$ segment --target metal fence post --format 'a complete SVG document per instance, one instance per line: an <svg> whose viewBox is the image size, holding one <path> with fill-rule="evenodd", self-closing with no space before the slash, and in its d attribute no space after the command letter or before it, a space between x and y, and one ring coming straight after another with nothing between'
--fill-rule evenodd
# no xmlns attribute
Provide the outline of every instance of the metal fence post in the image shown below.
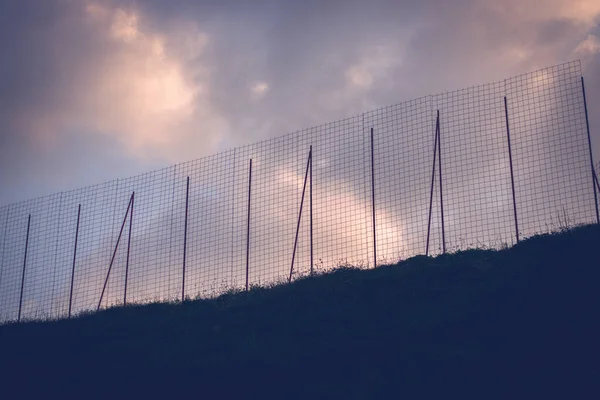
<svg viewBox="0 0 600 400"><path fill-rule="evenodd" d="M435 137L434 142L433 162L431 179L430 194L429 210L428 217L428 223L426 245L426 256L430 255L429 254L429 249L431 226L432 211L433 201L433 194L435 178L435 170L438 144L439 113L436 119Z"/></svg>
<svg viewBox="0 0 600 400"><path fill-rule="evenodd" d="M174 208L175 198L175 188L176 180L177 165L175 165L173 171L173 180L171 196L171 207L170 218L169 241L169 255L168 286L167 292L169 297L171 296L172 270L171 266L175 264L172 261L172 253L173 247L172 243L173 235Z"/></svg>
<svg viewBox="0 0 600 400"><path fill-rule="evenodd" d="M78 236L80 220L81 204L79 204L78 209L78 213L76 229L76 234L75 238L74 251L72 267L71 282L70 288L69 303L68 314L68 318L71 318L72 306L73 291L74 285L74 279L75 271L76 259L78 240Z"/></svg>
<svg viewBox="0 0 600 400"><path fill-rule="evenodd" d="M248 191L247 214L247 223L246 258L246 275L245 286L247 292L249 289L249 261L250 239L250 233L251 199L251 193L252 171L252 159L250 159L249 170L249 182Z"/></svg>
<svg viewBox="0 0 600 400"><path fill-rule="evenodd" d="M114 251L110 262L109 267L107 274L98 304L97 311L100 309L101 303L105 292L109 277L116 255L120 241L129 212L131 205L132 207L133 193L129 201L125 216L123 220L119 235L118 236Z"/></svg>
<svg viewBox="0 0 600 400"><path fill-rule="evenodd" d="M378 267L377 266L376 237L376 219L375 196L375 181L374 158L374 130L375 129L371 128L371 133L370 137L371 143L371 177L372 199L372 216L373 246L374 268Z"/></svg>
<svg viewBox="0 0 600 400"><path fill-rule="evenodd" d="M588 143L588 147L591 166L592 172L592 184L594 191L594 195L595 209L597 222L600 226L600 215L598 205L598 196L596 186L594 186L594 182L597 178L594 167L592 149L590 133L589 121L586 96L584 79L582 75L581 82L583 95L586 123Z"/></svg>
<svg viewBox="0 0 600 400"><path fill-rule="evenodd" d="M302 214L304 200L306 187L309 171L311 161L312 149L309 152L304 180L302 193L299 213L295 238L292 257L290 272L288 282L291 282L292 277L296 251L299 232Z"/></svg>
<svg viewBox="0 0 600 400"><path fill-rule="evenodd" d="M513 203L514 219L515 225L516 238L517 244L520 240L519 235L518 221L517 210L516 199L514 178L513 165L511 145L510 133L508 113L507 102L507 98L505 95L504 100L505 116L507 136L509 157L510 168L511 180L512 193Z"/></svg>
<svg viewBox="0 0 600 400"><path fill-rule="evenodd" d="M438 150L439 183L440 191L440 200L441 214L442 236L442 246L443 252L445 255L446 251L445 226L444 213L443 199L442 172L442 163L441 140L441 128L440 123L439 110L437 110L437 116Z"/></svg>
<svg viewBox="0 0 600 400"><path fill-rule="evenodd" d="M182 274L182 292L181 301L184 302L185 298L185 278L186 266L187 244L188 217L189 193L189 184L190 180L188 175L186 186L186 197L185 212L184 235L183 263Z"/></svg>
<svg viewBox="0 0 600 400"><path fill-rule="evenodd" d="M132 226L134 210L134 206L135 192L133 192L131 199L131 208L129 218L130 225L129 223L128 242L127 248L126 265L125 277L124 290L124 306L127 302L127 295L128 275L130 255L131 236L132 232Z"/></svg>
<svg viewBox="0 0 600 400"><path fill-rule="evenodd" d="M233 285L234 280L233 276L234 266L234 232L235 210L235 193L236 185L235 187L236 167L236 153L237 149L234 148L233 153L233 165L231 179L231 237L230 260L230 280Z"/></svg>
<svg viewBox="0 0 600 400"><path fill-rule="evenodd" d="M22 274L21 288L20 293L20 297L18 315L18 322L20 322L21 318L22 307L22 303L24 287L25 275L27 255L30 229L31 215L32 214L29 214L28 219L26 242L24 258Z"/></svg>
<svg viewBox="0 0 600 400"><path fill-rule="evenodd" d="M313 253L313 190L312 167L313 161L312 144L309 151L310 153L310 186L309 190L310 206L310 262L311 268L310 266L310 271L311 277L313 274L313 268L314 264Z"/></svg>

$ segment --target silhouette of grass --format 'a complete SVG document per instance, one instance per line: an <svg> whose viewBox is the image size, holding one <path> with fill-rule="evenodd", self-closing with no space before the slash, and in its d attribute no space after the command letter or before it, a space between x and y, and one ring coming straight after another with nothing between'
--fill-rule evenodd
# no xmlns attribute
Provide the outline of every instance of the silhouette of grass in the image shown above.
<svg viewBox="0 0 600 400"><path fill-rule="evenodd" d="M507 395L518 398L556 396L593 398L600 373L600 325L598 315L600 308L600 227L585 226L554 234L533 237L505 250L471 250L430 258L422 256L372 270L344 268L325 274L267 288L253 288L249 293L232 291L214 299L120 307L68 320L11 324L0 327L0 380L3 393L17 393L4 398L48 397L50 393L79 397L151 398L184 396L196 398L387 398L428 394L451 395L459 390L473 392L484 398Z"/></svg>

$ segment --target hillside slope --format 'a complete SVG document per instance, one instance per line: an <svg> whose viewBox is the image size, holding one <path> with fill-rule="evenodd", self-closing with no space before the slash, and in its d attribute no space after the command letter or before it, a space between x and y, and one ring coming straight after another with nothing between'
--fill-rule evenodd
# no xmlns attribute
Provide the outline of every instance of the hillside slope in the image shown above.
<svg viewBox="0 0 600 400"><path fill-rule="evenodd" d="M72 320L0 326L0 389L11 398L28 398L40 394L65 394L76 397L150 398L183 396L195 398L395 398L409 393L449 395L454 390L478 392L488 398L509 391L517 398L550 394L589 398L600 379L600 290L600 228L589 226L558 234L535 237L504 251L475 250L431 258L419 256L396 265L370 270L344 270L287 285L224 296L214 300L117 308Z"/></svg>

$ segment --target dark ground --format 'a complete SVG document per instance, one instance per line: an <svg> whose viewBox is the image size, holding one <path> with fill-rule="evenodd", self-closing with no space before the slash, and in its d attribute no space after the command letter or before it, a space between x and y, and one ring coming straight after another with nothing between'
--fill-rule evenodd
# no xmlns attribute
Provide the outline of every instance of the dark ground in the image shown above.
<svg viewBox="0 0 600 400"><path fill-rule="evenodd" d="M483 398L600 398L600 229L593 225L558 234L532 238L506 251L470 251L434 258L416 257L398 265L370 270L339 270L334 273L273 288L223 296L215 300L118 308L68 321L16 324L0 327L0 398L144 398L355 399L432 397L457 398L459 394Z"/></svg>

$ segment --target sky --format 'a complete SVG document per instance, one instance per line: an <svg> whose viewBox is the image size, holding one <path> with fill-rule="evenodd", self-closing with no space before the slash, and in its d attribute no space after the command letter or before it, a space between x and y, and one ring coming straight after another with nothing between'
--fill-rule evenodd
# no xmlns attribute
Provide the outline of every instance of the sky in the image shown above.
<svg viewBox="0 0 600 400"><path fill-rule="evenodd" d="M581 108L579 66L586 80L593 150L600 161L600 1L580 0L344 1L245 1L6 0L0 4L0 221L0 320L16 318L22 299L26 316L64 315L72 294L76 311L94 309L106 284L105 305L121 303L125 281L132 301L179 298L183 288L182 260L187 260L185 280L188 295L210 295L223 288L287 280L292 256L298 274L307 273L311 265L322 270L345 264L367 266L400 260L426 251L431 226L431 254L473 247L490 246L496 248L515 243L514 202L518 209L519 232L525 237L573 223L588 223L594 219L586 130ZM302 221L298 219L310 145L314 151L314 256L306 207ZM431 176L436 111L441 109L440 148L444 157L444 215L442 219L441 168ZM512 198L502 99L507 96L513 139L516 193ZM508 78L572 60L576 62L513 79ZM135 191L135 218L126 210ZM122 247L117 246L120 225L124 226ZM248 159L253 159L252 186L248 172ZM190 182L188 216L186 181ZM252 205L246 198L251 185ZM376 133L369 144L371 126Z"/></svg>
<svg viewBox="0 0 600 400"><path fill-rule="evenodd" d="M593 147L596 160L600 159L600 2L593 0L462 0L450 2L440 0L408 1L234 1L4 0L0 6L0 188L0 205L125 177L186 161L418 97L489 82L575 59L580 59L586 80Z"/></svg>

